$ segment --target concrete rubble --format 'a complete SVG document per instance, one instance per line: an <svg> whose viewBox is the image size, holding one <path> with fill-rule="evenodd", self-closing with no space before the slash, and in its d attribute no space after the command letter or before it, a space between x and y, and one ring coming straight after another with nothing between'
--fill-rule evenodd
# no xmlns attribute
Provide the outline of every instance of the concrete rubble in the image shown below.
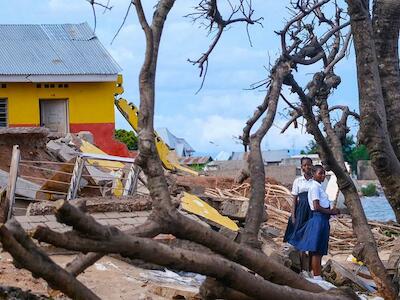
<svg viewBox="0 0 400 300"><path fill-rule="evenodd" d="M16 187L16 194L29 198L35 198L36 196L37 191L40 190L41 186L40 185L30 181L22 178L18 178L17 180ZM9 173L0 169L0 186L3 187L7 186L8 181Z"/></svg>

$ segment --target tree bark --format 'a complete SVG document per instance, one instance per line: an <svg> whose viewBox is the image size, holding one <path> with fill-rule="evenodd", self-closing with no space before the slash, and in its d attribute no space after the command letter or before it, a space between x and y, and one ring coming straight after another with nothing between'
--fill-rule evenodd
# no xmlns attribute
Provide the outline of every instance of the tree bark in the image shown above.
<svg viewBox="0 0 400 300"><path fill-rule="evenodd" d="M382 186L386 196L394 211L397 221L400 222L400 163L396 156L391 142L387 124L387 115L382 91L382 87L377 58L371 21L369 13L369 2L362 0L347 0L351 22L356 58L361 122L360 126L362 143L366 145L371 158L371 162Z"/></svg>
<svg viewBox="0 0 400 300"><path fill-rule="evenodd" d="M255 133L250 135L250 152L248 158L248 162L250 173L250 184L251 182L250 192L249 207L246 216L245 224L243 232L240 238L240 242L249 246L256 248L260 248L261 246L258 237L259 230L263 219L265 208L264 209L265 189L265 171L261 148L261 142L264 137L272 125L275 118L278 102L282 88L283 80L290 71L289 64L282 60L278 60L271 74L271 80L269 89L264 101L267 106L267 113L260 127ZM250 133L251 126L248 131L248 135ZM246 132L247 125L244 130Z"/></svg>
<svg viewBox="0 0 400 300"><path fill-rule="evenodd" d="M400 2L393 0L374 0L372 25L373 27L373 33L379 72L382 88L382 92L386 113L386 118L391 144L398 159L400 160L400 124L398 117L400 114L400 82L399 59L398 45L399 41L400 19Z"/></svg>
<svg viewBox="0 0 400 300"><path fill-rule="evenodd" d="M18 222L12 219L0 227L0 240L4 249L12 255L18 266L22 266L32 272L33 276L40 277L47 281L51 287L58 289L68 296L73 299L87 299L100 300L93 292L80 282L76 278L56 264L44 253L40 250L26 234Z"/></svg>
<svg viewBox="0 0 400 300"><path fill-rule="evenodd" d="M76 258L66 265L66 270L74 276L77 276L104 256L105 255L101 253L97 253L93 252L94 253L79 254ZM162 232L160 224L150 221L127 231L124 233L131 235L141 237L147 237L151 238L157 235Z"/></svg>

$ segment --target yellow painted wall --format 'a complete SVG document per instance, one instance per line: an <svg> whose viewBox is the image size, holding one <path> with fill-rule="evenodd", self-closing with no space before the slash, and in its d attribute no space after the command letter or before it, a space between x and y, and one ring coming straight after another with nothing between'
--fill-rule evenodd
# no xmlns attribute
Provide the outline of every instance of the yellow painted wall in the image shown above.
<svg viewBox="0 0 400 300"><path fill-rule="evenodd" d="M8 98L8 124L11 126L15 124L19 125L28 124L40 125L40 118L39 99L68 99L69 124L90 123L114 123L114 94L119 91L116 86L116 82L103 82L97 83L69 83L67 88L64 87L60 88L59 85L64 83L53 83L55 88L45 88L45 84L53 84L51 83L41 83L41 88L37 88L37 83L7 83L7 88L0 88L0 98Z"/></svg>

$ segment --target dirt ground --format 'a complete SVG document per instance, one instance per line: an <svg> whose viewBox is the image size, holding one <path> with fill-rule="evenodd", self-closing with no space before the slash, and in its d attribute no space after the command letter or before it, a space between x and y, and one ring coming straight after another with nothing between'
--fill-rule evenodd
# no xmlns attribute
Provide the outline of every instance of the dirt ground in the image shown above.
<svg viewBox="0 0 400 300"><path fill-rule="evenodd" d="M197 287L185 285L181 285L165 282L156 282L156 280L151 280L152 276L152 271L141 269L119 260L106 256L77 278L92 290L102 299L112 300L129 299L148 300L152 299L156 300L171 299L176 296L179 299L200 299L193 296L199 291ZM34 293L49 296L46 282L41 279L36 279L31 276L30 272L23 269L16 269L12 263L11 256L3 251L0 255L0 284L18 287L24 290L30 290ZM51 257L55 262L62 266L73 259L73 255L57 255ZM62 295L54 297L54 299L70 299Z"/></svg>

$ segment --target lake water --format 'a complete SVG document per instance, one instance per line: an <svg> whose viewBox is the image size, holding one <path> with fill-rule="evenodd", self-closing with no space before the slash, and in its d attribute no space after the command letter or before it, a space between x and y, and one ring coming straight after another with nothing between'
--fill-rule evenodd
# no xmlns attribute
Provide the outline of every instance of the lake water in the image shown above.
<svg viewBox="0 0 400 300"><path fill-rule="evenodd" d="M386 222L387 221L395 221L395 216L393 211L390 205L387 200L384 196L377 196L375 197L362 197L361 202L368 220L373 220Z"/></svg>

